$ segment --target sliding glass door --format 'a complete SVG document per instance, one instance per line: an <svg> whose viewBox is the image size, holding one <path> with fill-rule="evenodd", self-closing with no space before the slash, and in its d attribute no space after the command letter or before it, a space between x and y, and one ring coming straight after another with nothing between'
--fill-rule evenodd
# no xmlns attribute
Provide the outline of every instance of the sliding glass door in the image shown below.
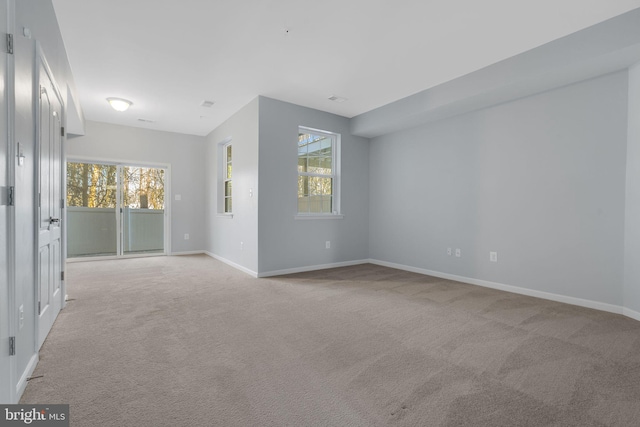
<svg viewBox="0 0 640 427"><path fill-rule="evenodd" d="M165 233L166 223L164 191L166 171L162 168L94 163L67 162L67 250L68 258L157 254L165 254Z"/></svg>

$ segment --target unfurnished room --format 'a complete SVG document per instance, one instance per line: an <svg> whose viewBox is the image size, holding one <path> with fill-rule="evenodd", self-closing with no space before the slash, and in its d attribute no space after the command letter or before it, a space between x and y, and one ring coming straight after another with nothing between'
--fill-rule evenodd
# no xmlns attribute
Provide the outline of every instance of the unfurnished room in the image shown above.
<svg viewBox="0 0 640 427"><path fill-rule="evenodd" d="M0 0L1 64L0 111L0 425L157 426L640 426L640 0L588 1L433 1L187 0L180 2L141 0Z"/></svg>

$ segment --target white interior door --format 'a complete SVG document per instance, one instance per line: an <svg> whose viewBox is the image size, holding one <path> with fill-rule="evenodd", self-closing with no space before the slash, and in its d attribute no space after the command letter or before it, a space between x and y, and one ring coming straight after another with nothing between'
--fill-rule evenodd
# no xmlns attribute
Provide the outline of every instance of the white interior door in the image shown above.
<svg viewBox="0 0 640 427"><path fill-rule="evenodd" d="M61 308L62 302L61 279L62 248L61 235L61 158L61 145L62 103L45 62L42 58L40 65L39 74L38 138L38 194L39 198L38 217L38 244L37 267L38 299L38 348L42 345L52 326Z"/></svg>

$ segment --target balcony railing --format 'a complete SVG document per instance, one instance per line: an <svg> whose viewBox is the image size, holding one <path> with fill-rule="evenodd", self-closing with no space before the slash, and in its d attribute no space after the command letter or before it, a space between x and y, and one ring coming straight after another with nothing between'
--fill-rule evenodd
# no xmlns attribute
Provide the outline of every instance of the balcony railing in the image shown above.
<svg viewBox="0 0 640 427"><path fill-rule="evenodd" d="M103 208L69 207L67 211L67 254L69 258L78 257L117 255L117 225L115 208ZM133 209L125 207L123 211L122 229L123 253L164 253L164 210L144 209Z"/></svg>

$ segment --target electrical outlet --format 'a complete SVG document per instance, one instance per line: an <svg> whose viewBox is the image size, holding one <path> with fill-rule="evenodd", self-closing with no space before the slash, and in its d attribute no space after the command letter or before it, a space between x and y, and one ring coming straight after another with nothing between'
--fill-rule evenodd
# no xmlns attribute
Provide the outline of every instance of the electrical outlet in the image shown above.
<svg viewBox="0 0 640 427"><path fill-rule="evenodd" d="M184 234L184 240L189 240L190 237L189 234Z"/></svg>
<svg viewBox="0 0 640 427"><path fill-rule="evenodd" d="M241 240L240 245L240 249L242 252L244 244Z"/></svg>
<svg viewBox="0 0 640 427"><path fill-rule="evenodd" d="M181 195L180 194L176 194L175 196L175 200L178 201L182 200L181 199Z"/></svg>
<svg viewBox="0 0 640 427"><path fill-rule="evenodd" d="M331 245L331 242L330 241L326 241L325 244L326 249L330 249Z"/></svg>
<svg viewBox="0 0 640 427"><path fill-rule="evenodd" d="M452 255L452 248L447 248L447 255L450 256Z"/></svg>
<svg viewBox="0 0 640 427"><path fill-rule="evenodd" d="M457 257L461 257L461 250L460 248L456 248L455 252L455 256Z"/></svg>
<svg viewBox="0 0 640 427"><path fill-rule="evenodd" d="M497 256L497 252L490 252L490 262L497 262L498 260Z"/></svg>

